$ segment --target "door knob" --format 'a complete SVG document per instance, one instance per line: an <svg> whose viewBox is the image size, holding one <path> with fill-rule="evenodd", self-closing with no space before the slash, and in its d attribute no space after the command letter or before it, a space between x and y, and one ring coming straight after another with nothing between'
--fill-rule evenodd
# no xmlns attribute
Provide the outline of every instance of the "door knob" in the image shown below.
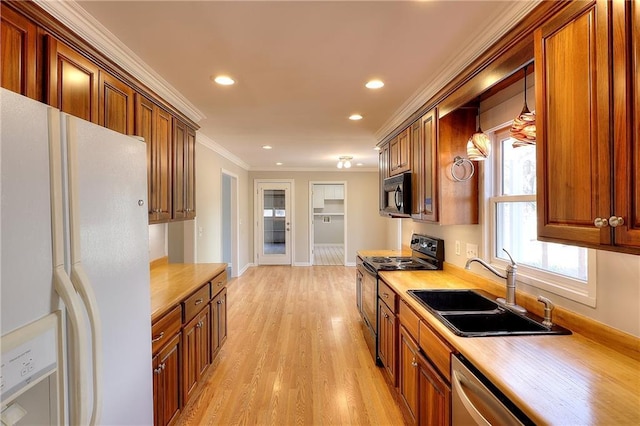
<svg viewBox="0 0 640 426"><path fill-rule="evenodd" d="M608 220L605 218L601 218L599 217L595 219L594 222L595 227L599 228L603 228L607 226L608 226Z"/></svg>
<svg viewBox="0 0 640 426"><path fill-rule="evenodd" d="M624 220L622 217L612 216L609 218L609 222L610 226L615 227L620 226L624 224Z"/></svg>

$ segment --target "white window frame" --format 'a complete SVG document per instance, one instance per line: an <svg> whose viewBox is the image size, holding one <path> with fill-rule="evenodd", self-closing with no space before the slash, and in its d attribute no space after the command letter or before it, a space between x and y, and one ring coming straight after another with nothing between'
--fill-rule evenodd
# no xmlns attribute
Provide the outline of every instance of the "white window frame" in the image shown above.
<svg viewBox="0 0 640 426"><path fill-rule="evenodd" d="M490 129L486 132L490 137L493 145L492 154L484 171L485 196L483 200L485 204L485 233L484 238L490 263L500 271L504 273L508 262L495 256L496 250L496 212L498 203L506 201L536 201L536 195L523 195L511 196L497 195L500 191L502 155L502 148L497 134L509 129L513 122L508 122ZM592 307L596 307L596 280L597 276L596 263L596 250L587 249L587 282L518 263L517 276L517 281L528 285Z"/></svg>

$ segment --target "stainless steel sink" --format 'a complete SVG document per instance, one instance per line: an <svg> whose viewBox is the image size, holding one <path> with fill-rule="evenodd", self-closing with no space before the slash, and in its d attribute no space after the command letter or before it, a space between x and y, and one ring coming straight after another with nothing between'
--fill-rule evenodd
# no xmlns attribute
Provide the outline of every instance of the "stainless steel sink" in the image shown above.
<svg viewBox="0 0 640 426"><path fill-rule="evenodd" d="M542 324L542 319L528 312L524 314L514 312L495 301L494 297L480 290L409 290L408 293L418 301L456 335L467 337L556 334L572 334L568 329L555 325L548 327Z"/></svg>

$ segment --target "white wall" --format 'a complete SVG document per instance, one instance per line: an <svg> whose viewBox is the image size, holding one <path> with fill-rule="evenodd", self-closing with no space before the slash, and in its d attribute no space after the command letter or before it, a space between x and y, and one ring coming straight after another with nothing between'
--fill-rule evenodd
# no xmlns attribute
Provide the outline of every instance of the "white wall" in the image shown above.
<svg viewBox="0 0 640 426"><path fill-rule="evenodd" d="M249 178L252 186L255 179L294 179L294 243L293 261L294 265L308 265L310 261L309 254L309 181L345 181L346 204L345 209L347 213L346 224L348 235L345 243L346 249L347 264L355 264L356 251L367 249L385 249L389 247L387 239L387 228L389 220L378 215L378 172L343 171L329 172L267 171L254 171L249 173ZM254 199L252 192L249 199L252 217ZM251 250L253 254L253 229L251 229Z"/></svg>
<svg viewBox="0 0 640 426"><path fill-rule="evenodd" d="M545 295L558 305L633 335L640 337L640 256L629 255L603 251L596 251L597 280L596 303L595 308L532 287L518 282L518 289L534 295ZM413 221L409 219L403 219L402 238L403 242L409 241L412 231L445 239L445 258L448 263L463 267L466 261L464 254L466 243L478 244L481 257L487 254L483 252L483 225L448 226L430 225ZM520 81L494 97L486 100L481 106L481 127L487 131L514 118L522 109L523 99ZM527 92L529 107L533 109L535 92L531 85ZM490 273L482 271L478 268L473 270L499 282L503 281ZM455 240L461 241L462 255L455 255ZM483 223L485 212L480 210L480 223ZM481 163L479 169L481 181L483 176ZM479 193L484 193L482 184ZM528 81L533 81L533 77L528 77Z"/></svg>
<svg viewBox="0 0 640 426"><path fill-rule="evenodd" d="M152 261L168 255L167 238L167 224L154 224L149 226L149 257L150 261Z"/></svg>

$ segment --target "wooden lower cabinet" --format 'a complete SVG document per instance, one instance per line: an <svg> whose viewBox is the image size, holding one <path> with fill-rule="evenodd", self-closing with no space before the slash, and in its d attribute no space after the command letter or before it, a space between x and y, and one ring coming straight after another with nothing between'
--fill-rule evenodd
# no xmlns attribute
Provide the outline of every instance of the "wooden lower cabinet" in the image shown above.
<svg viewBox="0 0 640 426"><path fill-rule="evenodd" d="M395 344L397 335L396 326L396 315L383 301L379 299L378 306L379 311L378 350L378 355L392 384L395 386L396 380L396 365Z"/></svg>
<svg viewBox="0 0 640 426"><path fill-rule="evenodd" d="M226 301L227 291L225 287L219 294L215 296L211 303L212 315L211 338L211 348L212 358L215 357L224 343L227 337L227 305Z"/></svg>
<svg viewBox="0 0 640 426"><path fill-rule="evenodd" d="M420 352L419 345L410 333L400 324L400 331L398 357L399 355L398 372L398 391L404 404L405 412L411 424L428 426L443 425L449 425L451 416L451 392L450 385L443 379L441 375L425 356Z"/></svg>
<svg viewBox="0 0 640 426"><path fill-rule="evenodd" d="M210 343L210 329L211 325L210 306L208 305L183 328L183 381L184 403L187 403L195 390L200 379L210 364L211 360Z"/></svg>
<svg viewBox="0 0 640 426"><path fill-rule="evenodd" d="M179 332L165 345L153 359L153 377L154 411L154 426L163 426L171 424L177 419L181 411L180 367L181 349L181 336Z"/></svg>

